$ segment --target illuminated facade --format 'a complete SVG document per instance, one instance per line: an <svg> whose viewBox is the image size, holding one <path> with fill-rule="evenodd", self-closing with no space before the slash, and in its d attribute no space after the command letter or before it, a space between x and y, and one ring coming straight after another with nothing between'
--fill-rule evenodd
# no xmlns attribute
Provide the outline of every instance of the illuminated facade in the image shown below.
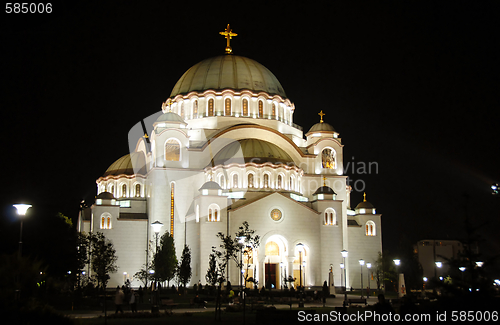
<svg viewBox="0 0 500 325"><path fill-rule="evenodd" d="M265 284L281 289L283 275L296 277L296 285L321 286L333 274L331 286L342 287L340 272L341 250L347 250L347 287L360 288L359 258L373 263L381 250L381 216L366 200L351 210L350 193L343 170L343 146L339 135L330 124L323 121L324 113L320 112L321 120L304 135L301 127L292 122L295 108L276 77L266 68L254 60L229 53L202 61L189 69L178 81L157 115L144 120L146 137L139 122L136 133L131 131L132 152L117 160L97 181L96 203L81 214L79 226L82 231L100 231L113 241L117 250L119 271L111 276L110 286L121 285L128 278L136 287L142 283L132 277L147 261L147 242L155 237L150 225L156 221L163 223L162 233L166 231L173 233L179 260L185 243L192 249L192 284L204 281L212 246L219 246L218 232L233 234L245 220L261 236L261 245L245 263L245 272L259 281L259 287ZM230 265L230 282L239 284L239 270Z"/></svg>

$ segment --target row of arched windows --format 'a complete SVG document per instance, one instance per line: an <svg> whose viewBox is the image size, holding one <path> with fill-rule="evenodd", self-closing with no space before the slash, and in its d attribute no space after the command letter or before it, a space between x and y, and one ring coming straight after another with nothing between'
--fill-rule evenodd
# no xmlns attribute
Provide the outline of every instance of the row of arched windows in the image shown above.
<svg viewBox="0 0 500 325"><path fill-rule="evenodd" d="M258 178L253 172L249 172L246 177L246 188L265 188L263 189L271 188L287 190L298 191L297 184L295 177L290 176L286 181L284 174L278 174L273 183L271 183L271 174L267 172L263 174L262 179L262 183ZM234 173L230 176L231 182L228 183L230 184L226 184L226 178L222 173L218 177L218 182L222 189L231 188L244 188L245 184L241 184L239 178L239 174Z"/></svg>
<svg viewBox="0 0 500 325"><path fill-rule="evenodd" d="M274 102L272 104L270 112L266 116L264 110L264 100L258 100L258 108L254 115L250 113L249 101L247 98L243 98L241 102L241 108L237 114L233 108L232 98L226 97L224 100L223 116L237 116L265 118L277 119L281 121L287 120L291 120L291 118L287 119L285 116L285 112L283 107ZM192 115L186 113L184 102L179 102L177 110L178 114L184 119L195 119L201 117L208 116L208 117L216 115L214 102L214 98L209 98L207 102L206 111L200 115L198 100L193 100L192 111Z"/></svg>
<svg viewBox="0 0 500 325"><path fill-rule="evenodd" d="M133 189L131 193L128 192L128 188L127 184L121 184L120 191L119 193L115 193L115 186L112 184L108 185L107 192L111 193L112 194L116 197L122 198L127 197L142 197L142 191L141 193L142 188L141 184L137 183L131 188ZM106 191L105 187L103 185L100 189L100 193Z"/></svg>

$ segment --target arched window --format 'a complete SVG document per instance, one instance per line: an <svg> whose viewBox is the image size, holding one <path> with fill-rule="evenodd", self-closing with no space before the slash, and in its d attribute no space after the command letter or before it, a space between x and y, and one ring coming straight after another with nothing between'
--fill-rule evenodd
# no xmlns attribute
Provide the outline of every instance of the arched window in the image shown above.
<svg viewBox="0 0 500 325"><path fill-rule="evenodd" d="M264 174L264 188L268 188L269 186L269 174Z"/></svg>
<svg viewBox="0 0 500 325"><path fill-rule="evenodd" d="M226 176L222 175L220 177L220 185L222 189L225 189L225 184L226 186L225 181L225 177Z"/></svg>
<svg viewBox="0 0 500 325"><path fill-rule="evenodd" d="M114 190L114 185L112 185L110 189L110 193L114 195L113 196L115 195Z"/></svg>
<svg viewBox="0 0 500 325"><path fill-rule="evenodd" d="M216 222L220 221L220 209L218 205L216 204L212 204L209 206L208 213L208 217L207 221L212 222Z"/></svg>
<svg viewBox="0 0 500 325"><path fill-rule="evenodd" d="M128 185L124 184L122 186L122 197L126 197L127 195L127 186Z"/></svg>
<svg viewBox="0 0 500 325"><path fill-rule="evenodd" d="M293 191L294 187L293 189L293 179L291 176L289 179L289 190L292 191Z"/></svg>
<svg viewBox="0 0 500 325"><path fill-rule="evenodd" d="M184 107L183 102L180 102L180 115L182 119L185 119Z"/></svg>
<svg viewBox="0 0 500 325"><path fill-rule="evenodd" d="M282 178L283 180L282 175L278 175L277 184L277 188L280 189L282 188L282 182L283 184L282 180Z"/></svg>
<svg viewBox="0 0 500 325"><path fill-rule="evenodd" d="M225 101L225 116L231 116L231 100L230 98L226 98Z"/></svg>
<svg viewBox="0 0 500 325"><path fill-rule="evenodd" d="M325 210L324 217L324 225L336 225L337 223L336 218L336 214L335 210L329 208Z"/></svg>
<svg viewBox="0 0 500 325"><path fill-rule="evenodd" d="M111 215L108 213L103 213L101 216L101 223L100 228L103 229L111 229Z"/></svg>
<svg viewBox="0 0 500 325"><path fill-rule="evenodd" d="M375 223L372 221L370 220L366 222L365 227L366 236L376 236L376 230Z"/></svg>
<svg viewBox="0 0 500 325"><path fill-rule="evenodd" d="M248 186L249 188L253 188L254 186L254 175L255 174L252 173L248 174Z"/></svg>
<svg viewBox="0 0 500 325"><path fill-rule="evenodd" d="M238 188L238 176L237 174L233 174L233 188Z"/></svg>
<svg viewBox="0 0 500 325"><path fill-rule="evenodd" d="M248 116L248 101L247 99L243 99L242 106L243 106L242 108L243 116Z"/></svg>
<svg viewBox="0 0 500 325"><path fill-rule="evenodd" d="M272 119L275 119L276 117L276 105L274 102L272 105L272 111L271 115Z"/></svg>
<svg viewBox="0 0 500 325"><path fill-rule="evenodd" d="M166 141L165 148L165 160L170 161L180 161L180 143L177 139L171 138Z"/></svg>
<svg viewBox="0 0 500 325"><path fill-rule="evenodd" d="M279 246L276 242L272 241L269 242L265 244L265 255L268 256L279 256Z"/></svg>
<svg viewBox="0 0 500 325"><path fill-rule="evenodd" d="M198 102L196 99L193 103L193 117L195 120L198 116Z"/></svg>
<svg viewBox="0 0 500 325"><path fill-rule="evenodd" d="M208 102L208 116L214 116L214 99L212 98L210 98Z"/></svg>
<svg viewBox="0 0 500 325"><path fill-rule="evenodd" d="M141 195L141 186L140 184L136 184L135 189L135 197L140 197Z"/></svg>
<svg viewBox="0 0 500 325"><path fill-rule="evenodd" d="M258 104L258 117L261 118L263 117L263 102L261 99Z"/></svg>

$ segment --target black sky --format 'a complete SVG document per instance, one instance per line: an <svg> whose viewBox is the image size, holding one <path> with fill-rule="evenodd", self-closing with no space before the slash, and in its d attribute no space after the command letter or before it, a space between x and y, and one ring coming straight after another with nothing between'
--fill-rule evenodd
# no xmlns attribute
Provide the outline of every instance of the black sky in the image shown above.
<svg viewBox="0 0 500 325"><path fill-rule="evenodd" d="M428 238L455 239L464 237L463 223L466 212L475 224L489 223L479 231L485 240L482 250L498 253L500 244L496 231L499 227L500 199L491 195L489 186L500 179L498 164L500 143L498 135L499 39L498 15L500 4L495 1L435 1L305 2L299 6L288 1L268 3L252 2L236 5L219 2L188 2L172 5L171 1L152 2L102 3L98 1L53 1L53 14L1 14L1 107L3 114L1 133L4 177L2 200L4 208L19 201L52 206L75 218L80 199L92 200L95 194L95 180L118 158L128 153L128 130L140 120L160 110L176 82L187 69L203 59L224 53L225 39L218 34L229 23L238 36L232 42L234 53L259 61L274 73L295 105L294 122L308 129L319 120L317 113L321 110L327 114L324 119L340 133L344 146L344 164L377 162L378 170L368 175L347 171L350 178L364 182L368 200L383 214L384 246L394 252L397 246ZM353 192L352 199L355 205L362 200L362 192Z"/></svg>

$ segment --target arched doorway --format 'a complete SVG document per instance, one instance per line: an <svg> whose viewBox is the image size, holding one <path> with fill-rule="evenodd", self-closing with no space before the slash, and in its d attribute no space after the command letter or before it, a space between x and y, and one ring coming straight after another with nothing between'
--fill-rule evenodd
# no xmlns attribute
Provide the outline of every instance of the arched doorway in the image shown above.
<svg viewBox="0 0 500 325"><path fill-rule="evenodd" d="M265 256L263 268L264 280L263 285L268 289L281 289L284 285L284 278L287 273L287 259L288 255L287 244L285 238L279 235L273 235L268 238L265 245Z"/></svg>
<svg viewBox="0 0 500 325"><path fill-rule="evenodd" d="M308 248L304 244L300 243L295 246L295 258L293 262L293 276L295 279L295 287L306 286L306 271L308 252Z"/></svg>

